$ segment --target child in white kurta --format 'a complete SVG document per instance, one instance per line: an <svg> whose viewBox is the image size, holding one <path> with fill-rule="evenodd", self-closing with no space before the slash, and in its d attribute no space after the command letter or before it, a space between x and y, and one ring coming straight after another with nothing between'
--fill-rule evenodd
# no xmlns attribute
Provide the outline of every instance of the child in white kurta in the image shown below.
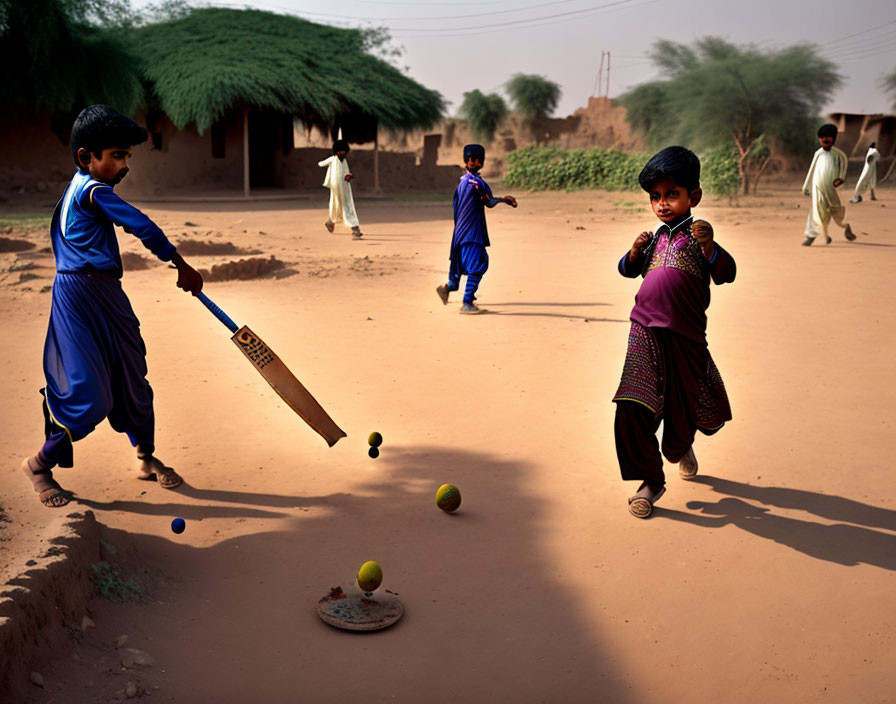
<svg viewBox="0 0 896 704"><path fill-rule="evenodd" d="M841 203L836 188L843 184L846 174L848 160L845 153L833 146L836 140L837 128L832 124L825 124L818 131L820 147L815 153L802 189L804 195L811 196L812 204L806 223L804 246L811 246L818 234L823 233L828 244L832 241L827 231L831 218L844 229L844 235L848 241L856 239L849 224L844 222L846 208Z"/></svg>
<svg viewBox="0 0 896 704"><path fill-rule="evenodd" d="M348 143L340 139L333 143L333 156L319 162L319 166L328 168L323 185L330 190L329 217L325 224L328 231L332 233L337 223L343 222L351 228L353 239L360 239L362 235L355 209L350 181L353 177L346 159L349 148Z"/></svg>
<svg viewBox="0 0 896 704"><path fill-rule="evenodd" d="M852 203L858 203L862 201L862 195L866 189L870 189L870 196L871 200L876 200L875 190L877 183L877 163L880 157L880 153L876 148L876 143L872 142L865 158L865 162L859 179L856 186L854 197L849 201Z"/></svg>

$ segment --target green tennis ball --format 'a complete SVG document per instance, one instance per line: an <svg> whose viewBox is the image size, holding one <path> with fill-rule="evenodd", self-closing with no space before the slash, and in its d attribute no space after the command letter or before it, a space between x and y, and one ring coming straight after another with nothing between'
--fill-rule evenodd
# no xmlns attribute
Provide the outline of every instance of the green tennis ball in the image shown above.
<svg viewBox="0 0 896 704"><path fill-rule="evenodd" d="M436 493L436 504L442 510L448 512L453 512L461 505L461 496L458 488L450 484L440 486Z"/></svg>
<svg viewBox="0 0 896 704"><path fill-rule="evenodd" d="M359 587L366 592L371 592L377 589L381 585L383 578L383 572L381 567L376 561L368 561L363 564L359 570L357 580Z"/></svg>
<svg viewBox="0 0 896 704"><path fill-rule="evenodd" d="M383 440L381 433L374 431L369 435L368 440L368 444L372 447L378 447L382 444Z"/></svg>

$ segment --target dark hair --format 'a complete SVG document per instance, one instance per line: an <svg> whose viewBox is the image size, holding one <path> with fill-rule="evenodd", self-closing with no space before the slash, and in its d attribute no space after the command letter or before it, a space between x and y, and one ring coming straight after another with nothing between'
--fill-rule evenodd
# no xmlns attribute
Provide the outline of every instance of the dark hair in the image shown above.
<svg viewBox="0 0 896 704"><path fill-rule="evenodd" d="M876 142L871 142L870 147L871 148L876 148Z"/></svg>
<svg viewBox="0 0 896 704"><path fill-rule="evenodd" d="M347 141L340 139L336 139L333 143L332 149L334 154L340 151L350 151L349 145Z"/></svg>
<svg viewBox="0 0 896 704"><path fill-rule="evenodd" d="M464 146L463 151L463 158L464 162L471 158L477 158L481 161L483 161L485 157L485 150L483 146L478 144L469 144Z"/></svg>
<svg viewBox="0 0 896 704"><path fill-rule="evenodd" d="M817 135L819 138L824 137L831 137L836 138L838 134L838 129L835 124L828 123L821 126L818 130Z"/></svg>
<svg viewBox="0 0 896 704"><path fill-rule="evenodd" d="M78 151L83 148L99 157L103 149L111 147L128 147L142 143L148 139L148 131L128 117L105 105L91 105L80 112L73 124L71 136L71 147L73 159L78 169L82 168L78 158Z"/></svg>
<svg viewBox="0 0 896 704"><path fill-rule="evenodd" d="M647 163L639 174L638 181L643 190L649 192L656 182L667 177L673 179L675 183L690 192L700 187L700 162L698 157L690 150L680 146L670 146L655 154Z"/></svg>

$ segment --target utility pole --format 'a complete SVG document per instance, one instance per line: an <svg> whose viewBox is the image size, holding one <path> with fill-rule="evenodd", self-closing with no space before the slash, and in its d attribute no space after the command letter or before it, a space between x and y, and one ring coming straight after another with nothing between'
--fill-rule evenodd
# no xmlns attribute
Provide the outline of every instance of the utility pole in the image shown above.
<svg viewBox="0 0 896 704"><path fill-rule="evenodd" d="M610 72L610 51L607 51L607 63L606 74L605 93L604 97L608 97L609 92Z"/></svg>
<svg viewBox="0 0 896 704"><path fill-rule="evenodd" d="M607 52L601 51L601 58L599 68L596 76L595 83L592 93L592 97L596 95L600 96L602 82L604 63L604 57Z"/></svg>

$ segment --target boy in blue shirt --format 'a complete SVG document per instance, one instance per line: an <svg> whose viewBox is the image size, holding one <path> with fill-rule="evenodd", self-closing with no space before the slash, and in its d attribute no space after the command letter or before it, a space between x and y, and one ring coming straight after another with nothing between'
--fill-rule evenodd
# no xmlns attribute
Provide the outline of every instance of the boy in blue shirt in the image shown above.
<svg viewBox="0 0 896 704"><path fill-rule="evenodd" d="M500 203L507 203L516 209L518 201L510 195L495 199L489 186L479 174L485 159L485 148L475 143L464 146L463 157L467 171L461 178L454 194L453 205L455 226L451 246L448 283L438 286L436 290L443 304L447 304L450 292L459 290L461 276L467 274L467 283L460 314L476 314L484 311L474 303L476 290L488 267L488 256L485 248L490 246L484 210L485 206L491 208Z"/></svg>
<svg viewBox="0 0 896 704"><path fill-rule="evenodd" d="M178 270L177 287L196 295L202 290L202 276L185 262L161 230L147 216L117 196L112 188L126 176L133 146L146 141L148 132L130 119L105 105L92 105L81 112L73 125L71 140L72 155L78 170L55 209L51 224L51 237L57 272L53 285L50 317L44 352L45 389L40 390L44 397L45 442L38 453L23 460L22 467L45 506L58 508L69 503L71 496L52 476L53 466L72 467L72 443L86 436L106 417L116 431L126 433L138 452L140 478L157 480L163 488L172 489L182 484L182 478L154 456L153 392L146 379L145 346L139 331L139 323L121 286L122 265L114 228L116 224L135 236L162 261L172 263Z"/></svg>

